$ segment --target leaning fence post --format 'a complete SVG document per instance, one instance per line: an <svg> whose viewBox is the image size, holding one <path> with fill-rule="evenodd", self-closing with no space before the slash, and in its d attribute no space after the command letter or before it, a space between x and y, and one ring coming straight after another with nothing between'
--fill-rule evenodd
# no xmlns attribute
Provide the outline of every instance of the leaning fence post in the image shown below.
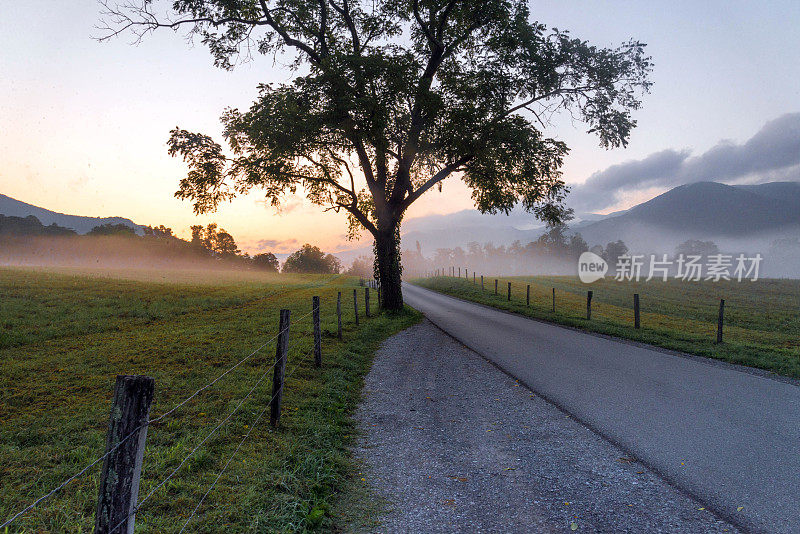
<svg viewBox="0 0 800 534"><path fill-rule="evenodd" d="M723 343L723 329L724 307L725 302L724 299L720 299L718 320L717 337L717 343Z"/></svg>
<svg viewBox="0 0 800 534"><path fill-rule="evenodd" d="M511 297L511 282L508 282L508 286L507 299L510 303Z"/></svg>
<svg viewBox="0 0 800 534"><path fill-rule="evenodd" d="M341 291L339 291L337 295L337 305L336 309L337 315L337 338L341 340L342 338L342 324L341 301Z"/></svg>
<svg viewBox="0 0 800 534"><path fill-rule="evenodd" d="M313 320L314 353L316 367L321 367L322 363L321 346L320 308L320 300L319 296L313 296L312 298L313 314L312 312Z"/></svg>
<svg viewBox="0 0 800 534"><path fill-rule="evenodd" d="M639 294L634 294L634 328L639 330L640 326L640 309Z"/></svg>
<svg viewBox="0 0 800 534"><path fill-rule="evenodd" d="M149 411L154 392L154 379L147 376L118 375L116 379L113 401L106 442L106 455L103 465L96 510L95 533L106 534L114 530L130 534L134 532L135 510L138 494L147 430Z"/></svg>
<svg viewBox="0 0 800 534"><path fill-rule="evenodd" d="M357 302L357 290L355 289L354 288L353 293L354 310L355 324L359 325L358 309Z"/></svg>
<svg viewBox="0 0 800 534"><path fill-rule="evenodd" d="M276 362L274 367L270 422L272 427L277 427L279 421L281 409L283 389L288 346L290 319L290 310L280 309L279 330L276 345Z"/></svg>
<svg viewBox="0 0 800 534"><path fill-rule="evenodd" d="M370 295L369 288L365 288L365 315L366 317L370 317Z"/></svg>
<svg viewBox="0 0 800 534"><path fill-rule="evenodd" d="M593 291L589 290L587 294L587 314L586 316L587 320L591 320L591 303L593 295Z"/></svg>
<svg viewBox="0 0 800 534"><path fill-rule="evenodd" d="M530 284L527 285L526 294L526 306L530 306Z"/></svg>

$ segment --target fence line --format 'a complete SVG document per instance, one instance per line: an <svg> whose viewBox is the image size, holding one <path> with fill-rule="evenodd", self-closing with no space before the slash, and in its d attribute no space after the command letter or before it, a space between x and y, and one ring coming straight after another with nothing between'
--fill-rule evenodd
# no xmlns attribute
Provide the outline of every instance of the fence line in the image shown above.
<svg viewBox="0 0 800 534"><path fill-rule="evenodd" d="M720 298L718 316L714 322L716 329L716 339L715 343L719 344L723 343L723 329L725 300ZM633 328L637 330L641 328L640 299L639 293L633 293ZM592 320L592 304L593 290L588 290L585 294L586 304L584 320L588 322ZM425 273L426 278L437 277L451 277L461 279L455 275L455 268L450 268L448 273L438 269ZM560 287L560 291L580 298L585 293L576 291L568 288ZM531 285L527 284L525 306L531 308ZM556 313L556 287L552 287L552 313ZM512 282L508 281L508 290L507 301L512 303L511 290ZM498 285L500 278L495 278L494 296L499 296ZM607 302L601 304L626 309L632 309L625 306ZM481 290L485 291L483 283L484 275L480 275L481 283ZM543 288L543 284L533 281L535 285ZM476 273L473 269L473 284L475 280ZM709 321L699 320L703 325Z"/></svg>
<svg viewBox="0 0 800 534"><path fill-rule="evenodd" d="M64 488L69 484L106 459L134 436L138 435L141 430L166 418L239 367L277 339L285 331L280 331L208 383L199 388L159 416L148 420L135 428L103 454L77 472L18 512L1 524L0 528L6 527ZM132 516L136 514L153 495L177 473L190 457L236 414L244 403L253 393L263 381L265 376L275 367L274 362L259 378L250 390L230 413L194 448L183 458L178 466L146 495L144 499L138 502L130 513L109 532L114 532ZM293 340L291 346L287 351L298 347L301 342L315 334L312 330ZM296 326L298 322L314 314L315 309L313 305L311 310L294 320ZM313 343L311 349L305 356L312 353L319 343ZM298 362L291 370L287 378L293 373L300 363ZM242 441L233 454L237 452L241 446ZM273 403L271 399L265 410ZM263 416L263 411L257 420ZM204 500L208 492L203 496ZM196 509L190 518L194 516Z"/></svg>
<svg viewBox="0 0 800 534"><path fill-rule="evenodd" d="M37 505L68 485L71 482L105 459L123 445L132 437L138 434L142 429L167 417L200 393L211 386L252 357L277 338L276 335L249 354L206 385L200 388L163 414L153 419L149 419L146 423L138 426L102 455L73 475L49 492L41 497L0 525L0 529L9 525L18 518L37 506Z"/></svg>
<svg viewBox="0 0 800 534"><path fill-rule="evenodd" d="M102 455L44 495L40 497L1 524L0 528L6 527L44 501L49 498L107 458L129 440L143 429L164 419L222 379L273 342L290 328L287 326L218 376L176 404L158 417L151 418L131 431ZM277 361L266 369L253 386L230 413L189 452L174 469L141 500L139 500L128 515L107 532L114 532L142 509L145 503L177 473L190 457L233 417L263 381L266 376L276 366ZM295 371L304 360L317 349L321 340L319 333L312 330L297 337L287 349L287 354L292 349L296 349L307 337L315 336L315 341L309 351L301 357L285 378L284 382L250 427L247 433L232 454L208 490L204 495L180 531L182 532L194 516L202 503L221 477L235 455L274 400L276 395L284 389L285 382ZM295 324L321 310L312 304L312 310L294 320ZM314 326L319 327L319 315L315 315ZM357 304L355 302L356 324L358 324L357 313Z"/></svg>
<svg viewBox="0 0 800 534"><path fill-rule="evenodd" d="M229 466L234 457L238 452L253 430L263 417L274 401L277 396L280 392L276 392L258 415L255 420L250 423L248 431L239 443L223 467L217 475L207 491L203 495L182 527L178 534L183 532L194 517L202 504L210 493ZM313 353L313 348L301 357L288 374L284 377L284 381L280 388L283 389L287 380L292 376L295 370L299 367L303 360L309 357Z"/></svg>

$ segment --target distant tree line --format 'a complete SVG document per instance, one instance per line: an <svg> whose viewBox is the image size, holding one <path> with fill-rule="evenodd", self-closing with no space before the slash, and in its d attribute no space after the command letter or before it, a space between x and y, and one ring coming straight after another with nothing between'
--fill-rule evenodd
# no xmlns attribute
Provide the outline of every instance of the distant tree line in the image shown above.
<svg viewBox="0 0 800 534"><path fill-rule="evenodd" d="M560 224L550 226L537 240L524 244L518 240L507 246L503 245L496 246L492 243L480 244L476 242L469 243L465 249L461 247L437 249L431 258L425 257L418 242L415 249L406 249L403 254L404 265L409 269L419 272L423 272L438 268L460 267L486 274L564 274L566 269L573 269L580 254L589 250L589 246L579 233L569 234L567 225ZM605 259L611 265L615 265L618 257L628 252L627 246L621 241L614 241L604 246L594 246L591 250Z"/></svg>
<svg viewBox="0 0 800 534"><path fill-rule="evenodd" d="M154 262L159 265L175 263L188 264L199 262L205 264L214 263L248 269L276 272L281 270L280 262L273 252L265 252L253 255L241 251L232 235L214 222L205 226L197 225L191 227L191 239L187 241L174 235L173 230L163 225L143 227L142 235L137 234L134 228L124 224L104 224L95 227L85 235L79 235L74 230L53 224L45 226L35 216L21 217L0 215L0 239L3 249L0 260L11 264L20 259L33 263L65 261L69 263L92 260L108 262L125 258L129 263L137 260ZM343 269L339 259L322 251L318 247L307 244L289 256L283 266L283 272L302 273L338 273Z"/></svg>
<svg viewBox="0 0 800 534"><path fill-rule="evenodd" d="M71 229L62 227L54 223L48 226L43 225L38 218L32 215L25 217L21 217L0 215L0 236L66 236L77 235L75 231Z"/></svg>

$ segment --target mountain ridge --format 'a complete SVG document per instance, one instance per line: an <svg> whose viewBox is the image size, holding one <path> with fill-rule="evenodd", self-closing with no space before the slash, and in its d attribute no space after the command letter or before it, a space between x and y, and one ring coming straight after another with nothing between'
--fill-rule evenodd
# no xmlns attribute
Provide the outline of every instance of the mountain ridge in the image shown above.
<svg viewBox="0 0 800 534"><path fill-rule="evenodd" d="M135 223L129 219L121 217L94 217L64 214L36 206L0 193L0 214L8 216L20 217L35 216L45 227L54 223L61 227L70 228L80 234L86 234L95 227L106 224L123 224L132 228L141 236L144 227Z"/></svg>

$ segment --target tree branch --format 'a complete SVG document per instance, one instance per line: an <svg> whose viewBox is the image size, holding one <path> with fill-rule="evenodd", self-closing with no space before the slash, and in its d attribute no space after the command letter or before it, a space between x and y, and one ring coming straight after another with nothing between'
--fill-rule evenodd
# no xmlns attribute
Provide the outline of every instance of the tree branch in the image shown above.
<svg viewBox="0 0 800 534"><path fill-rule="evenodd" d="M465 156L454 162L445 166L421 186L404 199L401 205L401 213L406 209L423 194L435 185L443 180L470 160L473 156Z"/></svg>

